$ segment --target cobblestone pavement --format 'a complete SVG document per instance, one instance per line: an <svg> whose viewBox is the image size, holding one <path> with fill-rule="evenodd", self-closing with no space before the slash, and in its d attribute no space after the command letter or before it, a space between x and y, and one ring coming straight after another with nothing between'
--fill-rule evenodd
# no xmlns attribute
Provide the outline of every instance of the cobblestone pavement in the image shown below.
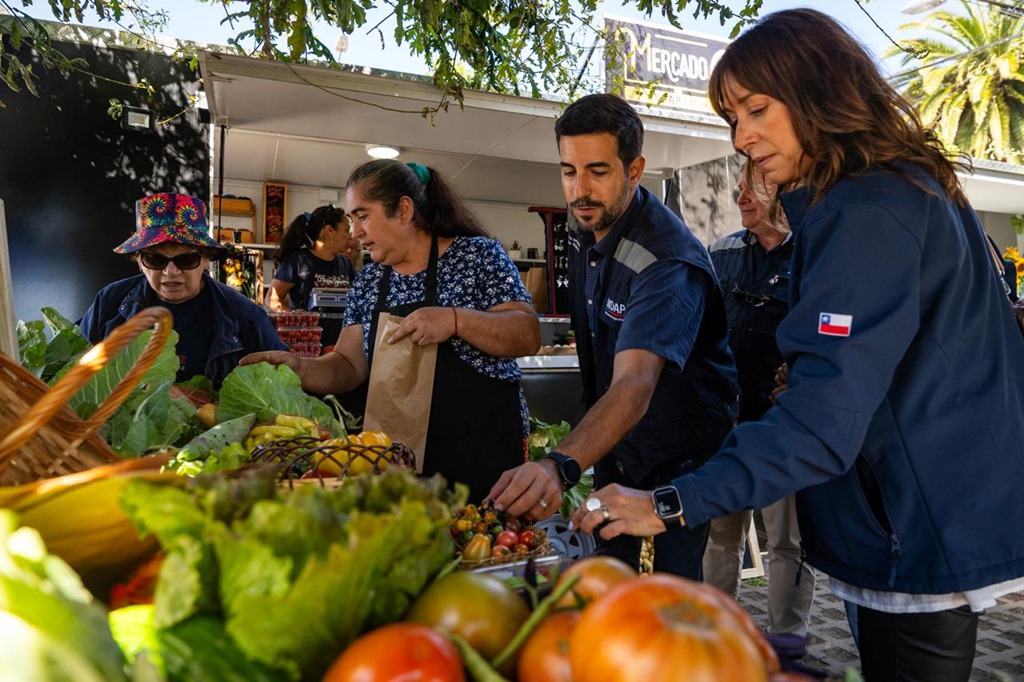
<svg viewBox="0 0 1024 682"><path fill-rule="evenodd" d="M990 610L981 616L972 682L1024 682L1024 593L1016 593L1000 599L996 608ZM813 638L802 664L829 673L828 682L842 681L847 668L859 669L859 656L848 627L843 602L830 592L827 578L822 577L816 586L809 631ZM767 578L743 581L737 600L761 627L767 626Z"/></svg>

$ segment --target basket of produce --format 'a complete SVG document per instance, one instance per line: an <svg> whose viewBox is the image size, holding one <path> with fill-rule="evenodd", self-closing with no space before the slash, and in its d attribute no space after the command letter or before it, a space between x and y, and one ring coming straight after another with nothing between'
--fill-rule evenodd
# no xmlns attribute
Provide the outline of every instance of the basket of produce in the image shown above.
<svg viewBox="0 0 1024 682"><path fill-rule="evenodd" d="M255 446L252 451L251 462L273 462L281 465L282 477L290 487L296 484L318 483L322 485L339 485L344 478L366 474L380 474L393 466L413 469L415 461L413 452L404 444L391 441L389 437L381 432L365 432L346 436L324 439L314 436L299 436L283 439L273 439Z"/></svg>
<svg viewBox="0 0 1024 682"><path fill-rule="evenodd" d="M116 329L109 337L86 352L74 366L51 388L14 361L0 353L0 431L4 434L0 442L0 485L10 486L84 471L99 465L116 462L121 459L98 434L99 430L138 384L160 354L172 331L171 313L164 308L152 307L144 310ZM139 335L150 328L154 330L144 350L106 398L83 420L66 403Z"/></svg>
<svg viewBox="0 0 1024 682"><path fill-rule="evenodd" d="M551 551L546 532L523 519L495 509L488 501L480 505L469 504L456 512L449 523L449 536L462 558L459 568L478 569L547 556Z"/></svg>

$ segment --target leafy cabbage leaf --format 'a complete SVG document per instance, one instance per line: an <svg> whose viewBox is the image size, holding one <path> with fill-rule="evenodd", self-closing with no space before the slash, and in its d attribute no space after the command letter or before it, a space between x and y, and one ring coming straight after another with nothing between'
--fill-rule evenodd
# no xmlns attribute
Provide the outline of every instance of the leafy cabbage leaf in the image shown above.
<svg viewBox="0 0 1024 682"><path fill-rule="evenodd" d="M285 365L273 366L267 362L236 367L225 379L220 390L216 421L221 422L255 412L258 422L273 420L278 414L301 416L314 419L320 426L328 429L336 436L344 435L344 430L331 408L324 402L308 394L302 389L301 380L295 372Z"/></svg>

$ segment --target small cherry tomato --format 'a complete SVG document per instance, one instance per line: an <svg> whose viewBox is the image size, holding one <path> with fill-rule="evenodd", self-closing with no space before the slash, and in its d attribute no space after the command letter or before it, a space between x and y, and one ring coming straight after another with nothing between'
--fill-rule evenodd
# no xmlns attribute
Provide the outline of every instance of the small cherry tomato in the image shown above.
<svg viewBox="0 0 1024 682"><path fill-rule="evenodd" d="M504 530L498 534L495 540L496 544L511 548L520 543L520 540L518 534L510 530Z"/></svg>
<svg viewBox="0 0 1024 682"><path fill-rule="evenodd" d="M492 558L497 558L508 557L513 553L509 547L502 545L497 545L492 548L491 555Z"/></svg>
<svg viewBox="0 0 1024 682"><path fill-rule="evenodd" d="M539 543L539 539L536 533L532 530L526 529L519 534L519 542L526 545L530 548L533 549L537 547Z"/></svg>
<svg viewBox="0 0 1024 682"><path fill-rule="evenodd" d="M520 520L515 517L509 516L505 521L505 528L514 532L518 533L522 528L522 524Z"/></svg>
<svg viewBox="0 0 1024 682"><path fill-rule="evenodd" d="M513 553L517 555L525 555L530 553L530 549L526 544L518 543L513 548Z"/></svg>

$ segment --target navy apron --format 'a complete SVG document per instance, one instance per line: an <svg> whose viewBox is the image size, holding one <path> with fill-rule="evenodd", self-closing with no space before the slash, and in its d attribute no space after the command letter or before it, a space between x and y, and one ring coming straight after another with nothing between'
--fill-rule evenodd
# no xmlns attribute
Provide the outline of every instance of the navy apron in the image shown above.
<svg viewBox="0 0 1024 682"><path fill-rule="evenodd" d="M519 382L493 378L480 373L460 358L449 341L438 344L436 366L422 475L440 473L452 484L457 481L469 485L471 502L481 502L503 472L523 463L525 455L519 394ZM420 308L436 306L438 251L437 236L433 237L424 286L424 301L386 307L392 271L391 266L384 267L370 329L369 358L371 366L380 312L403 317Z"/></svg>

